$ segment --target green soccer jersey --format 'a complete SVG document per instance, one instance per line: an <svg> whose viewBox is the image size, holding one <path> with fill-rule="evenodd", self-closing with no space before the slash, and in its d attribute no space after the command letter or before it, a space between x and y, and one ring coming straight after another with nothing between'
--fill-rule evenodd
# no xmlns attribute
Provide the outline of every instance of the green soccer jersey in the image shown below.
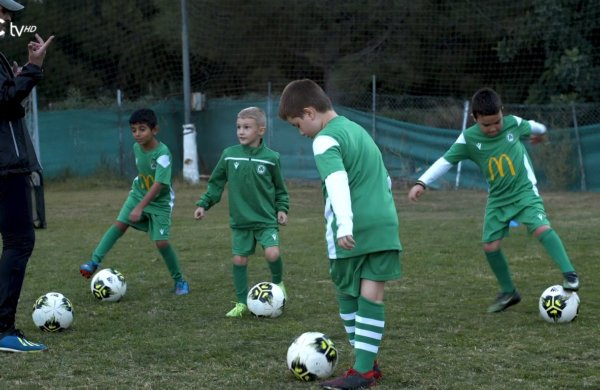
<svg viewBox="0 0 600 390"><path fill-rule="evenodd" d="M220 201L224 188L227 183L230 218L230 227L237 229L259 229L278 226L277 217L277 212L282 211L287 213L289 208L289 195L281 172L280 155L267 147L262 143L257 147L251 147L243 145L237 145L226 148L223 152L209 179L207 190L195 205L203 207L207 210Z"/></svg>
<svg viewBox="0 0 600 390"><path fill-rule="evenodd" d="M480 129L477 124L465 130L457 140L443 156L449 163L454 164L467 159L471 160L479 167L489 186L488 207L497 207L513 203L521 199L534 196L540 197L536 186L537 181L526 148L520 139L527 138L531 135L531 127L528 121L512 115L503 116L503 126L501 132L495 137L486 136Z"/></svg>
<svg viewBox="0 0 600 390"><path fill-rule="evenodd" d="M172 173L172 157L169 149L164 143L160 143L153 149L149 151L144 151L139 144L135 143L133 147L138 176L133 180L132 187L129 196L138 204L148 192L151 186L156 182L162 183L164 185L161 190L157 195L144 209L145 212L157 214L164 213L171 213L174 203L174 192L171 185Z"/></svg>
<svg viewBox="0 0 600 390"><path fill-rule="evenodd" d="M391 188L391 182L384 164L380 150L367 132L359 125L342 116L336 116L318 133L313 142L313 151L317 167L323 183L323 192L325 200L325 218L328 255L330 259L353 257L386 250L402 250L399 235L399 223ZM334 211L338 205L333 204L325 183L329 176L340 172L346 172L349 186L352 220L352 235L356 243L354 249L350 251L340 248L337 244L338 229L342 228Z"/></svg>

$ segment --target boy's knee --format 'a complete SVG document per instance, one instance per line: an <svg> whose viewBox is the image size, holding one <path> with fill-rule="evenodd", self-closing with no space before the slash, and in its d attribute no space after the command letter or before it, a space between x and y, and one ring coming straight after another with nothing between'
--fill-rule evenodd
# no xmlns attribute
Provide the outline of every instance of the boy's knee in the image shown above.
<svg viewBox="0 0 600 390"><path fill-rule="evenodd" d="M267 261L272 262L276 261L278 260L280 256L280 252L278 247L270 247L265 249L265 256Z"/></svg>
<svg viewBox="0 0 600 390"><path fill-rule="evenodd" d="M155 242L156 247L160 250L160 249L164 249L168 247L169 245L169 241L164 240L160 240Z"/></svg>

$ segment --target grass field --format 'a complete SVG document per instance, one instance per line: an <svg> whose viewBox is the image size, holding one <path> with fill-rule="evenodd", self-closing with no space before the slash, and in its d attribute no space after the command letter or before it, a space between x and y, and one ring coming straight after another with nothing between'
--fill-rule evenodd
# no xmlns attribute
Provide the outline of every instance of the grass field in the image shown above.
<svg viewBox="0 0 600 390"><path fill-rule="evenodd" d="M79 276L78 265L86 260L108 226L113 222L128 190L128 186L84 181L48 184L45 192L48 228L37 232L37 242L22 292L17 324L29 338L46 343L52 350L43 354L0 354L0 389L318 389L317 384L298 382L286 368L286 351L293 338L306 331L324 331L336 342L341 357L335 373L342 373L352 362L352 352L346 340L328 274L323 236L321 195L318 186L291 184L291 210L289 224L281 230L286 285L290 298L284 315L278 319L225 318L234 298L230 269L230 248L226 198L201 221L193 220L194 203L205 187L178 185L172 239L191 287L190 296L176 297L171 291L173 286L163 261L145 234L130 229L102 264L119 269L128 278L128 294L119 304L97 302L89 290L89 281ZM544 193L547 211L580 274L582 282L580 316L570 324L546 324L538 315L538 297L547 286L561 282L561 275L540 244L521 227L513 229L503 246L524 301L504 313L488 314L484 311L497 292L497 285L484 258L479 240L486 194L468 191L430 191L415 205L406 200L406 190L397 189L397 203L401 224L403 280L386 285L386 329L379 357L384 375L380 389L600 389L600 271L598 237L600 193ZM49 291L60 291L72 300L76 315L72 328L60 334L45 334L34 327L30 314L34 299ZM260 251L249 261L250 284L269 279L268 270Z"/></svg>

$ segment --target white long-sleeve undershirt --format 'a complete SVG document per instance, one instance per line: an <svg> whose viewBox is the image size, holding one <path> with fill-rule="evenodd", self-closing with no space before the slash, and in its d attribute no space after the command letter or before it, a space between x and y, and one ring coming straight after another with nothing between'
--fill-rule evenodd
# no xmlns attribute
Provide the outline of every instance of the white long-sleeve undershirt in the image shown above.
<svg viewBox="0 0 600 390"><path fill-rule="evenodd" d="M333 210L336 217L337 225L337 238L353 235L353 216L351 200L347 172L343 171L336 171L327 176L325 180L325 185L327 190L327 194L330 199Z"/></svg>

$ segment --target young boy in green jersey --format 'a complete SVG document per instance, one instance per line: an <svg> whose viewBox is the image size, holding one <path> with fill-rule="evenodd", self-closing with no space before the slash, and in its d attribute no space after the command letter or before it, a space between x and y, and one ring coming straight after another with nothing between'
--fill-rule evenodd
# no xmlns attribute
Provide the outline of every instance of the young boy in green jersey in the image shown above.
<svg viewBox="0 0 600 390"><path fill-rule="evenodd" d="M169 148L156 138L159 128L154 110L146 109L139 109L132 114L129 121L133 136L136 142L133 147L138 174L134 180L128 196L122 207L117 219L106 232L92 254L92 260L80 265L80 273L86 278L90 278L95 272L106 255L130 226L134 228L148 233L163 258L174 281L175 287L174 291L176 295L185 295L189 293L189 286L182 274L178 258L169 241L172 211L175 196L172 187L172 158Z"/></svg>
<svg viewBox="0 0 600 390"><path fill-rule="evenodd" d="M257 242L263 247L266 260L270 269L272 282L280 286L286 295L283 279L283 264L280 254L278 224L286 225L289 206L289 195L281 172L280 155L263 144L263 139L266 129L266 115L260 108L250 107L239 111L236 122L237 134L240 144L226 148L223 152L209 179L207 190L199 199L194 215L197 220L204 218L206 211L219 202L227 183L228 193L232 246L233 280L237 301L235 307L226 314L227 317L241 317L247 310L248 278L247 268L250 255L254 254Z"/></svg>
<svg viewBox="0 0 600 390"><path fill-rule="evenodd" d="M280 100L279 117L299 129L300 134L313 139L312 148L317 168L321 178L325 202L326 232L325 236L329 261L329 272L335 288L339 311L350 343L354 349L355 358L353 366L343 376L320 383L321 387L331 389L357 389L375 385L382 375L376 360L381 342L385 325L384 294L384 282L399 279L401 275L400 256L399 222L391 189L391 182L379 149L368 133L359 125L336 113L329 98L320 86L310 79L292 81L285 87Z"/></svg>
<svg viewBox="0 0 600 390"><path fill-rule="evenodd" d="M427 186L444 174L455 164L462 160L470 159L479 167L489 186L488 197L483 226L483 247L486 258L500 286L501 291L492 305L488 307L488 312L499 312L520 302L521 298L513 282L507 261L500 247L503 238L509 235L509 227L512 220L524 225L539 240L561 271L564 278L563 287L567 290L575 291L579 289L579 279L558 235L551 227L545 211L544 204L536 186L536 178L526 149L521 140L529 138L532 143L538 143L544 136L546 129L545 125L532 121L527 121L512 115L503 115L501 97L491 88L482 88L472 96L472 116L476 124L464 131L446 153L440 158L421 176L410 190L408 196L410 200L415 201L422 195Z"/></svg>

